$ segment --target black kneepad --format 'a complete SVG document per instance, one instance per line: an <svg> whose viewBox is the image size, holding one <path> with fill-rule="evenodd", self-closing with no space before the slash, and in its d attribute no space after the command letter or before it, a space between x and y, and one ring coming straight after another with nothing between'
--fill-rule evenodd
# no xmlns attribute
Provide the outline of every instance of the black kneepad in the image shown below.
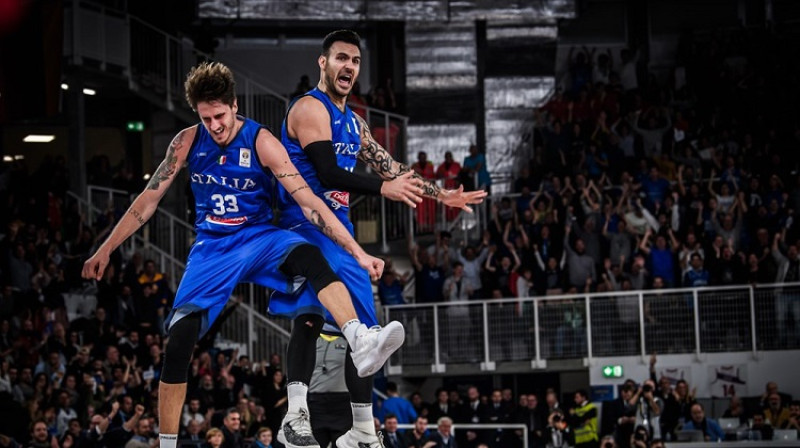
<svg viewBox="0 0 800 448"><path fill-rule="evenodd" d="M194 348L199 336L203 317L201 313L197 312L190 314L174 323L170 328L169 333L169 339L166 348L163 366L160 379L163 382L169 384L177 384L186 383L188 379L188 370Z"/></svg>
<svg viewBox="0 0 800 448"><path fill-rule="evenodd" d="M305 277L316 293L334 282L340 281L339 277L335 274L322 254L318 247L308 244L301 244L293 249L286 258L284 262L280 267L281 272L290 277L299 276Z"/></svg>

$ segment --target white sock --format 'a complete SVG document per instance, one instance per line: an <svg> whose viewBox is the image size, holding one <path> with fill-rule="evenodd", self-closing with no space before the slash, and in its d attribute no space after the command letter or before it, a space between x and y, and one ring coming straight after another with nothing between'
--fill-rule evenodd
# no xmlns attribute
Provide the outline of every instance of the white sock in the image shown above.
<svg viewBox="0 0 800 448"><path fill-rule="evenodd" d="M354 319L347 322L342 326L341 330L343 334L348 342L351 348L355 347L354 343L358 335L359 335L368 328L357 319Z"/></svg>
<svg viewBox="0 0 800 448"><path fill-rule="evenodd" d="M287 385L288 412L297 412L300 408L308 410L307 399L308 386L301 382L292 382Z"/></svg>
<svg viewBox="0 0 800 448"><path fill-rule="evenodd" d="M351 403L351 407L353 412L353 428L369 434L375 434L375 427L374 423L371 403Z"/></svg>
<svg viewBox="0 0 800 448"><path fill-rule="evenodd" d="M177 448L177 444L178 434L166 434L162 433L159 435L160 443L160 448Z"/></svg>

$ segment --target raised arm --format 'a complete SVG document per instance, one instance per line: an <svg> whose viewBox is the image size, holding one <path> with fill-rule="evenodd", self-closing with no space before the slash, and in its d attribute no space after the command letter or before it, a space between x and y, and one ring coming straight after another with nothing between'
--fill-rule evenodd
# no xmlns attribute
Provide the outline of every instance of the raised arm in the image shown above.
<svg viewBox="0 0 800 448"><path fill-rule="evenodd" d="M683 175L684 165L682 164L678 166L677 177L677 179L678 189L681 196L685 196L686 195L686 191L683 179Z"/></svg>
<svg viewBox="0 0 800 448"><path fill-rule="evenodd" d="M167 150L165 157L150 179L145 189L133 202L126 212L120 219L109 236L90 259L85 262L82 272L82 276L87 279L101 280L109 261L110 254L149 220L157 209L159 203L173 182L177 174L185 165L197 128L194 126L181 131L174 137Z"/></svg>
<svg viewBox="0 0 800 448"><path fill-rule="evenodd" d="M652 229L648 227L639 245L639 249L644 253L646 254L650 254L650 249L648 243L649 243L649 239L652 233Z"/></svg>
<svg viewBox="0 0 800 448"><path fill-rule="evenodd" d="M485 191L464 192L462 186L455 190L442 189L432 182L423 178L412 170L406 165L395 161L389 153L374 138L366 121L361 116L356 116L361 126L362 147L358 157L375 171L386 181L392 181L409 173L421 189L421 195L440 201L450 207L463 209L468 212L472 212L471 204L480 204L487 195Z"/></svg>
<svg viewBox="0 0 800 448"><path fill-rule="evenodd" d="M284 147L268 130L261 130L256 141L256 149L260 159L266 167L270 169L276 178L297 202L306 218L326 235L355 257L361 266L367 270L372 278L376 280L380 277L383 267L383 260L370 256L358 245L349 232L323 201L314 194L291 161Z"/></svg>
<svg viewBox="0 0 800 448"><path fill-rule="evenodd" d="M425 250L421 248L410 239L408 247L409 253L409 257L413 267L418 271L420 271L424 268L420 262L417 254L418 250ZM436 256L435 252L433 256Z"/></svg>
<svg viewBox="0 0 800 448"><path fill-rule="evenodd" d="M713 187L713 183L715 175L716 175L716 171L712 168L709 178L707 188L711 198L717 197L717 193L714 191Z"/></svg>

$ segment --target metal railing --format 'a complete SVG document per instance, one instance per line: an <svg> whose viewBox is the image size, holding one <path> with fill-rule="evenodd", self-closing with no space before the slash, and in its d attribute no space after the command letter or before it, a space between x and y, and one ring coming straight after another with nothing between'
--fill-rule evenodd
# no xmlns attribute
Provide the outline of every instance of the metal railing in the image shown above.
<svg viewBox="0 0 800 448"><path fill-rule="evenodd" d="M567 359L583 359L588 365L594 357L645 356L649 353L670 354L697 354L705 353L800 349L800 315L789 311L800 302L800 283L788 284L735 286L598 293L593 294L481 300L428 304L393 305L384 307L385 318L403 322L407 329L407 342L389 361L389 374L400 374L403 366L430 366L432 372L445 372L447 364L474 364L486 371L496 370L496 362L529 362L533 368L545 368L548 360ZM795 321L786 321L793 314Z"/></svg>
<svg viewBox="0 0 800 448"><path fill-rule="evenodd" d="M259 296L258 289L265 289L252 284L247 284L237 287L238 296L249 297L249 305L236 307L220 329L220 335L226 340L246 344L250 358L254 363L260 360L269 360L271 354L277 353L283 356L286 352L291 330L287 327L290 323L288 319L268 319L263 314L258 312L255 298Z"/></svg>
<svg viewBox="0 0 800 448"><path fill-rule="evenodd" d="M196 50L191 40L177 38L168 34L132 15L84 0L73 0L65 12L65 26L64 53L77 66L91 61L99 65L102 70L117 72L127 78L129 87L144 97L162 103L169 110L180 114L186 119L197 121L185 101L183 83L186 75L192 67L203 61L213 60L212 56ZM274 131L279 130L288 104L287 98L245 75L235 67L230 67L237 72L238 104L241 112L251 118L270 127Z"/></svg>

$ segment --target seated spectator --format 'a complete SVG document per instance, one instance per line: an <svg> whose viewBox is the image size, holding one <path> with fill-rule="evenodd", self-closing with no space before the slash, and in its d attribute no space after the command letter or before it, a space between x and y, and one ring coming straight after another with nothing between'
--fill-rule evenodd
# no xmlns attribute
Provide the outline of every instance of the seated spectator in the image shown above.
<svg viewBox="0 0 800 448"><path fill-rule="evenodd" d="M743 406L741 400L738 396L734 396L730 399L728 407L723 414L722 418L736 418L740 420L740 424L746 424L748 421L748 419Z"/></svg>
<svg viewBox="0 0 800 448"><path fill-rule="evenodd" d="M790 412L788 408L783 407L780 395L778 393L774 393L768 396L768 407L764 409L764 416L770 423L773 428L784 428L790 418Z"/></svg>
<svg viewBox="0 0 800 448"><path fill-rule="evenodd" d="M403 435L403 443L406 448L433 448L436 444L436 442L432 441L427 427L428 423L428 419L423 416L418 416L414 423L414 428L411 430L406 430Z"/></svg>
<svg viewBox="0 0 800 448"><path fill-rule="evenodd" d="M723 440L725 436L724 432L716 421L706 417L703 405L699 403L694 403L691 408L691 419L684 426L683 430L699 430L703 432L705 441L711 441L718 442Z"/></svg>
<svg viewBox="0 0 800 448"><path fill-rule="evenodd" d="M782 429L793 429L800 432L800 401L793 401L789 407L789 417Z"/></svg>
<svg viewBox="0 0 800 448"><path fill-rule="evenodd" d="M437 430L431 434L430 441L435 443L432 448L458 448L454 435L451 432L453 421L450 417L444 417L438 418L437 426Z"/></svg>
<svg viewBox="0 0 800 448"><path fill-rule="evenodd" d="M405 448L404 441L397 429L398 421L397 416L391 413L387 413L384 422L383 441L386 448Z"/></svg>
<svg viewBox="0 0 800 448"><path fill-rule="evenodd" d="M765 418L763 412L758 411L753 414L752 423L748 431L745 431L744 434L737 435L737 438L741 440L772 440L774 431L773 426Z"/></svg>
<svg viewBox="0 0 800 448"><path fill-rule="evenodd" d="M217 428L211 428L206 434L206 440L209 448L223 448L225 440L224 436L221 430Z"/></svg>
<svg viewBox="0 0 800 448"><path fill-rule="evenodd" d="M272 442L273 436L271 429L267 427L262 427L257 430L253 448L273 448Z"/></svg>

